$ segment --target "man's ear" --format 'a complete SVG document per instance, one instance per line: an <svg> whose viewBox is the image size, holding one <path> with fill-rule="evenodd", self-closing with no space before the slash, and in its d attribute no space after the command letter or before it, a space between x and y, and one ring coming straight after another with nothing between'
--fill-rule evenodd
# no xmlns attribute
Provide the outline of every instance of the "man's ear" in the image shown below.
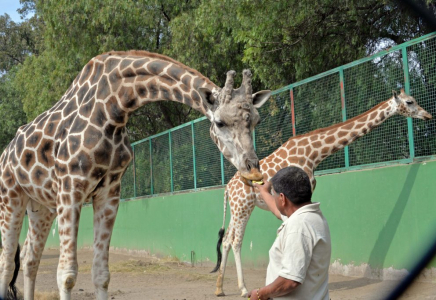
<svg viewBox="0 0 436 300"><path fill-rule="evenodd" d="M206 88L200 87L198 90L200 96L205 103L212 109L213 105L214 106L216 102L215 96L214 98L212 91Z"/></svg>
<svg viewBox="0 0 436 300"><path fill-rule="evenodd" d="M262 90L264 91L260 91L252 95L253 102L253 106L257 108L259 108L269 99L271 95L271 91L269 90Z"/></svg>

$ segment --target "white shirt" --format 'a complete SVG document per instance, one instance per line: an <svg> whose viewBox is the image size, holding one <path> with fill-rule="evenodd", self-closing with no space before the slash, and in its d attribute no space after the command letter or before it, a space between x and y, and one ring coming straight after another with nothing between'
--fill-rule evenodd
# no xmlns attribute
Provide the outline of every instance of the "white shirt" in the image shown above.
<svg viewBox="0 0 436 300"><path fill-rule="evenodd" d="M303 206L296 211L288 218L282 215L283 224L279 227L277 237L269 252L269 263L267 271L266 285L271 284L278 276L301 283L293 292L288 295L274 298L275 299L284 299L289 300L293 299L324 300L329 300L328 285L328 270L330 262L331 252L331 241L329 227L319 207L321 203L314 203Z"/></svg>

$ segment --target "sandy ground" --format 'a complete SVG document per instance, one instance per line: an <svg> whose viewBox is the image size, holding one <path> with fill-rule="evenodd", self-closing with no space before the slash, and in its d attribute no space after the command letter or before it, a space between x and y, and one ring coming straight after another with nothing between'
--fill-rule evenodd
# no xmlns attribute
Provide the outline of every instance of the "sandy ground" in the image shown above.
<svg viewBox="0 0 436 300"><path fill-rule="evenodd" d="M109 299L150 300L194 300L217 299L214 293L215 289L216 275L208 273L213 267L211 263L205 264L198 264L193 266L189 263L184 263L169 259L162 259L141 255L131 255L124 253L117 253L111 252L110 259L111 281L109 287ZM383 297L397 283L393 281L384 281L338 276L330 276L329 290L331 300L360 299L383 299ZM37 293L37 299L46 300L59 299L57 295L56 271L59 252L55 250L45 250L41 262L36 285ZM72 294L72 299L95 299L91 275L92 251L88 250L80 250L78 254L79 270L78 280ZM436 283L420 283L414 285L401 299L436 299ZM218 299L231 300L242 299L237 284L236 270L234 266L227 267L224 285L225 297ZM244 268L244 274L248 290L263 286L265 278L265 269ZM21 291L23 287L23 277L21 271L16 285Z"/></svg>

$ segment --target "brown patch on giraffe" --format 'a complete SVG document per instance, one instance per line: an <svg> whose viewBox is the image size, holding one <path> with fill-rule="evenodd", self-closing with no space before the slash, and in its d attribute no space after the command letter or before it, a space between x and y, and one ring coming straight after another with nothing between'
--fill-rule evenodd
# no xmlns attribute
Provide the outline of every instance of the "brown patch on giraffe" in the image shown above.
<svg viewBox="0 0 436 300"><path fill-rule="evenodd" d="M106 112L105 114L104 105L101 103L95 103L94 109L90 119L91 123L95 125L100 128L104 126L103 125L107 122Z"/></svg>
<svg viewBox="0 0 436 300"><path fill-rule="evenodd" d="M116 58L110 57L109 58L105 60L104 65L105 66L104 73L107 74L111 73L115 68L119 66L121 60Z"/></svg>
<svg viewBox="0 0 436 300"><path fill-rule="evenodd" d="M107 100L106 106L106 110L108 113L111 120L118 124L125 124L126 120L126 112L119 107L117 100L113 95L108 102Z"/></svg>
<svg viewBox="0 0 436 300"><path fill-rule="evenodd" d="M126 149L125 149L124 145L120 145L115 151L115 152L112 163L111 169L116 170L122 168L124 168L130 161L132 157L131 152Z"/></svg>
<svg viewBox="0 0 436 300"><path fill-rule="evenodd" d="M122 77L119 71L118 70L114 70L113 72L109 74L108 78L110 83L111 89L113 93L116 93L122 81Z"/></svg>
<svg viewBox="0 0 436 300"><path fill-rule="evenodd" d="M32 172L32 173L31 177L33 182L37 184L38 186L42 186L42 185L44 181L48 176L48 171L38 166L36 166Z"/></svg>
<svg viewBox="0 0 436 300"><path fill-rule="evenodd" d="M191 83L192 77L188 75L185 74L182 78L181 80L183 84L181 86L182 90L188 93L191 91Z"/></svg>
<svg viewBox="0 0 436 300"><path fill-rule="evenodd" d="M354 129L357 130L358 130L366 125L364 124L366 123L360 123L356 124Z"/></svg>
<svg viewBox="0 0 436 300"><path fill-rule="evenodd" d="M325 143L330 144L334 143L335 139L335 137L333 136L328 136L324 141Z"/></svg>
<svg viewBox="0 0 436 300"><path fill-rule="evenodd" d="M83 102L79 109L79 113L82 117L87 118L89 118L91 114L95 103L92 101L86 101L88 102Z"/></svg>
<svg viewBox="0 0 436 300"><path fill-rule="evenodd" d="M341 138L349 134L347 133L349 132L343 131L339 131L337 134L339 138Z"/></svg>
<svg viewBox="0 0 436 300"><path fill-rule="evenodd" d="M302 139L300 139L297 144L300 148L300 146L305 146L309 144L309 140L306 138Z"/></svg>
<svg viewBox="0 0 436 300"><path fill-rule="evenodd" d="M347 139L343 139L339 141L339 145L340 144L344 146L346 146L348 144L348 140Z"/></svg>
<svg viewBox="0 0 436 300"><path fill-rule="evenodd" d="M135 85L136 92L139 97L142 98L146 98L147 96L147 89L143 84L139 84L139 83Z"/></svg>
<svg viewBox="0 0 436 300"><path fill-rule="evenodd" d="M104 100L109 97L110 93L111 93L109 83L106 75L103 75L101 79L99 80L98 84L97 93L96 95L98 100Z"/></svg>
<svg viewBox="0 0 436 300"><path fill-rule="evenodd" d="M22 153L21 160L21 165L24 166L27 171L28 171L32 168L36 161L35 153L33 150L27 149Z"/></svg>
<svg viewBox="0 0 436 300"><path fill-rule="evenodd" d="M95 161L98 165L102 165L107 166L109 165L111 161L112 145L109 141L105 139L102 143L100 147L94 152L94 157Z"/></svg>
<svg viewBox="0 0 436 300"><path fill-rule="evenodd" d="M312 150L312 148L309 144L306 148L305 155L307 158L309 156Z"/></svg>
<svg viewBox="0 0 436 300"><path fill-rule="evenodd" d="M77 101L78 105L79 105L89 100L89 97L94 95L93 93L89 93L90 89L90 87L88 83L85 83L79 90L76 95L77 95ZM70 104L72 102L76 103L76 98L74 97L69 99Z"/></svg>
<svg viewBox="0 0 436 300"><path fill-rule="evenodd" d="M287 151L283 148L279 148L279 149L276 153L276 155L282 158L286 158L287 156Z"/></svg>
<svg viewBox="0 0 436 300"><path fill-rule="evenodd" d="M93 149L101 139L103 135L102 135L101 131L97 130L94 126L88 126L88 127L84 133L83 136L85 137L83 143L84 146L89 149Z"/></svg>
<svg viewBox="0 0 436 300"><path fill-rule="evenodd" d="M136 75L135 71L131 68L129 68L127 69L122 71L121 74L123 78L128 78L135 77Z"/></svg>
<svg viewBox="0 0 436 300"><path fill-rule="evenodd" d="M42 136L42 133L40 132L35 132L27 139L26 144L26 146L30 148L33 148L37 146Z"/></svg>
<svg viewBox="0 0 436 300"><path fill-rule="evenodd" d="M312 147L316 148L320 148L322 146L322 142L321 141L317 141L313 143L312 142Z"/></svg>
<svg viewBox="0 0 436 300"><path fill-rule="evenodd" d="M29 182L29 178L27 173L20 167L18 167L16 172L17 176L17 178L21 184L28 184Z"/></svg>
<svg viewBox="0 0 436 300"><path fill-rule="evenodd" d="M41 142L40 146L37 151L37 156L38 162L39 162L45 166L43 167L47 167L53 166L53 143L51 140L47 139L43 139Z"/></svg>
<svg viewBox="0 0 436 300"><path fill-rule="evenodd" d="M298 156L304 155L304 148L298 148L297 154L300 155Z"/></svg>
<svg viewBox="0 0 436 300"><path fill-rule="evenodd" d="M157 61L153 61L147 64L147 68L151 74L158 75L163 72L164 68L168 66L168 63L162 61L156 60Z"/></svg>
<svg viewBox="0 0 436 300"><path fill-rule="evenodd" d="M80 75L79 84L82 85L83 85L84 82L89 80L90 76L91 76L94 65L94 63L91 59L91 61L87 63L85 67L83 69Z"/></svg>
<svg viewBox="0 0 436 300"><path fill-rule="evenodd" d="M308 157L313 161L317 158L319 154L318 151L315 151Z"/></svg>
<svg viewBox="0 0 436 300"><path fill-rule="evenodd" d="M297 147L293 147L293 149L292 147L289 153L290 156L296 155L297 153L298 148Z"/></svg>
<svg viewBox="0 0 436 300"><path fill-rule="evenodd" d="M148 82L147 88L148 94L150 99L157 99L159 96L159 89L157 81L154 79L152 79L152 80Z"/></svg>
<svg viewBox="0 0 436 300"><path fill-rule="evenodd" d="M136 108L137 106L137 99L135 95L135 91L132 87L126 86L128 87L123 86L118 93L118 96L120 100L122 106L127 109ZM143 88L141 88L137 86L136 89L141 89L142 93L146 92L146 90L144 86L140 86Z"/></svg>
<svg viewBox="0 0 436 300"><path fill-rule="evenodd" d="M92 162L91 157L86 153L87 152L81 151L78 155L73 158L69 164L69 170L70 174L75 175L80 175L85 176L88 174L92 167Z"/></svg>
<svg viewBox="0 0 436 300"><path fill-rule="evenodd" d="M129 66L135 61L131 59L122 59L119 67L121 71L122 70L123 70Z"/></svg>

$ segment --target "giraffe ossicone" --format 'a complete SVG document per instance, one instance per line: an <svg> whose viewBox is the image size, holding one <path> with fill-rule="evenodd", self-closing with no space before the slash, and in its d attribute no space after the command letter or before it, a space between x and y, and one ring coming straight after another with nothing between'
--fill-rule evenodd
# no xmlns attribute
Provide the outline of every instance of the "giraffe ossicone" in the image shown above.
<svg viewBox="0 0 436 300"><path fill-rule="evenodd" d="M144 51L117 52L113 51L95 57L88 62L63 96L51 109L41 114L33 121L19 128L15 137L7 147L0 158L0 226L3 249L0 258L0 299L5 298L14 273L14 259L24 216L27 208L29 227L21 255L24 266L24 299L34 299L35 279L43 249L53 221L57 217L60 242L60 256L57 274L57 282L61 299L69 299L78 274L77 252L77 235L82 204L92 198L94 213L94 255L92 274L97 299L107 299L107 292L110 276L108 267L109 245L119 203L121 178L133 156L125 127L130 113L149 102L168 100L183 103L204 114L211 122L210 133L213 140L225 157L233 163L241 175L250 180L260 179L259 162L253 147L252 132L259 120L257 109L268 100L271 91L261 91L252 95L250 71L244 69L242 85L237 89L233 88L235 71L228 72L225 87L221 89L199 72L165 56Z"/></svg>
<svg viewBox="0 0 436 300"><path fill-rule="evenodd" d="M265 180L269 180L281 169L288 166L296 166L301 168L309 175L313 191L316 185L314 170L323 160L371 131L390 117L397 114L409 117L425 120L431 120L433 116L419 106L414 98L406 94L402 88L400 95L394 91L391 98L377 105L368 111L347 121L291 138L270 155L260 161L260 167ZM215 293L218 297L225 295L223 289L223 281L227 259L230 249L233 248L238 278L238 285L241 291L241 296L245 297L248 292L246 288L243 276L241 258L241 248L246 226L255 206L265 210L269 210L258 191L237 173L226 185L224 200L224 215L222 227L219 232L220 238L217 246L218 256L218 262L213 272L219 270ZM224 236L227 205L228 200L231 212L230 222ZM223 246L223 255L220 251L221 241Z"/></svg>

